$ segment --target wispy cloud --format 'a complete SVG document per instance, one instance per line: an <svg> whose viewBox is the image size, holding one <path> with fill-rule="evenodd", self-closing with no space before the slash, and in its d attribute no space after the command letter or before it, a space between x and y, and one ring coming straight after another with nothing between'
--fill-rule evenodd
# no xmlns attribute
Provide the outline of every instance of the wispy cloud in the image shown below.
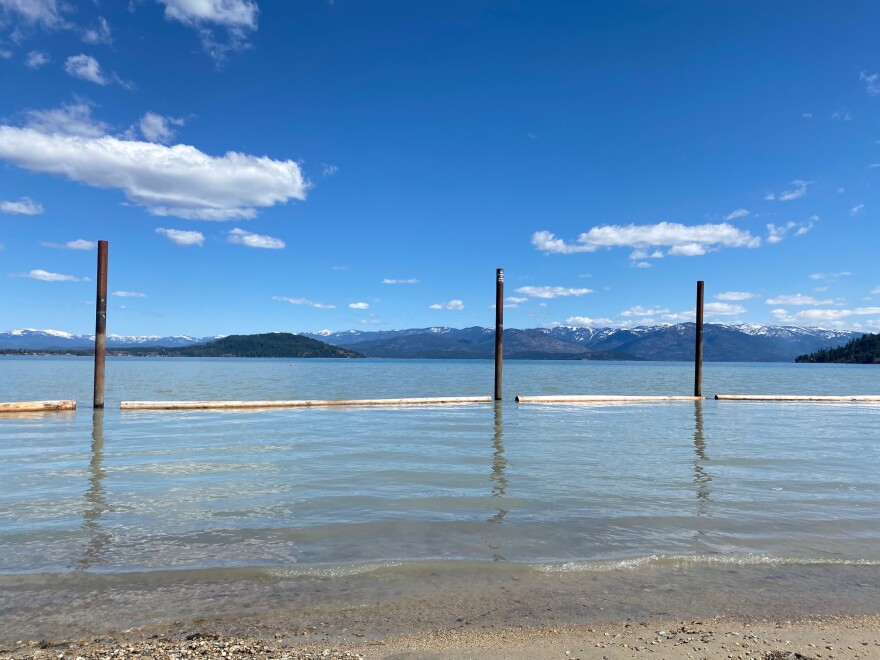
<svg viewBox="0 0 880 660"><path fill-rule="evenodd" d="M837 121L847 122L852 120L852 113L848 110L836 110L831 114L831 118Z"/></svg>
<svg viewBox="0 0 880 660"><path fill-rule="evenodd" d="M120 290L111 293L111 295L116 297L131 298L142 298L146 297L146 294L138 292Z"/></svg>
<svg viewBox="0 0 880 660"><path fill-rule="evenodd" d="M811 296L805 295L799 293L792 295L781 295L769 298L765 302L770 305L794 305L798 306L805 305L829 305L835 302L832 300L819 300Z"/></svg>
<svg viewBox="0 0 880 660"><path fill-rule="evenodd" d="M285 302L296 305L302 305L318 309L323 309L327 310L337 308L333 305L314 302L305 298L296 298L277 296L273 296L272 300L283 302Z"/></svg>
<svg viewBox="0 0 880 660"><path fill-rule="evenodd" d="M163 116L153 112L146 112L139 121L139 128L142 135L147 141L165 144L169 142L175 137L176 132L171 126L180 126L184 125L184 120L180 118L170 117Z"/></svg>
<svg viewBox="0 0 880 660"><path fill-rule="evenodd" d="M97 246L97 242L80 239L76 239L64 243L50 242L42 242L41 245L46 248L85 251L89 251L94 250Z"/></svg>
<svg viewBox="0 0 880 660"><path fill-rule="evenodd" d="M94 134L97 127L85 121L88 106L78 105L73 114L63 111L32 118L44 121L44 126L15 127L0 124L0 158L26 170L54 174L95 187L120 189L130 201L145 207L152 215L204 220L228 220L255 217L258 207L269 207L295 199L304 200L309 186L302 174L299 164L292 160L282 161L230 152L221 157L209 156L191 146L179 144L171 146ZM55 123L76 129L77 133L60 132L45 123Z"/></svg>
<svg viewBox="0 0 880 660"><path fill-rule="evenodd" d="M430 309L439 310L446 310L459 311L464 309L464 304L461 300L453 299L446 303L433 304L429 306Z"/></svg>
<svg viewBox="0 0 880 660"><path fill-rule="evenodd" d="M338 166L330 164L322 163L322 175L324 178L328 178L336 174L339 170Z"/></svg>
<svg viewBox="0 0 880 660"><path fill-rule="evenodd" d="M746 308L740 305L721 302L711 302L704 305L704 313L706 317L733 316L739 315L746 312Z"/></svg>
<svg viewBox="0 0 880 660"><path fill-rule="evenodd" d="M880 295L880 286L878 286L873 289L869 292L873 295Z"/></svg>
<svg viewBox="0 0 880 660"><path fill-rule="evenodd" d="M860 73L860 80L866 82L866 92L870 95L876 95L880 94L880 74L877 73L869 74L864 71Z"/></svg>
<svg viewBox="0 0 880 660"><path fill-rule="evenodd" d="M864 203L860 203L849 210L849 215L854 217L862 214L864 207Z"/></svg>
<svg viewBox="0 0 880 660"><path fill-rule="evenodd" d="M571 288L556 286L525 286L516 289L515 292L531 298L551 299L559 297L580 296L592 293L593 289L583 288Z"/></svg>
<svg viewBox="0 0 880 660"><path fill-rule="evenodd" d="M29 110L25 112L27 119L25 126L39 133L73 135L88 137L102 137L108 128L106 124L95 119L91 115L92 107L89 103L82 101L63 105L59 108L44 110Z"/></svg>
<svg viewBox="0 0 880 660"><path fill-rule="evenodd" d="M756 294L750 292L731 291L720 293L714 296L716 299L722 301L744 301L756 297Z"/></svg>
<svg viewBox="0 0 880 660"><path fill-rule="evenodd" d="M790 189L777 194L772 192L767 194L764 199L770 201L791 201L802 197L806 195L809 182L801 180L795 180L791 182L793 187Z"/></svg>
<svg viewBox="0 0 880 660"><path fill-rule="evenodd" d="M809 277L814 280L835 280L841 277L847 277L852 275L852 273L847 271L841 271L843 272L827 273L823 273L819 272L815 273L812 273Z"/></svg>
<svg viewBox="0 0 880 660"><path fill-rule="evenodd" d="M46 53L39 51L30 51L25 58L25 65L30 68L37 69L47 64L51 61L49 57Z"/></svg>
<svg viewBox="0 0 880 660"><path fill-rule="evenodd" d="M43 207L40 203L36 202L28 197L23 197L17 201L0 201L0 212L8 214L31 215L39 215L44 213Z"/></svg>
<svg viewBox="0 0 880 660"><path fill-rule="evenodd" d="M404 279L396 279L386 278L382 280L382 284L418 284L419 280L414 278Z"/></svg>
<svg viewBox="0 0 880 660"><path fill-rule="evenodd" d="M97 45L98 44L111 45L113 41L110 26L105 18L99 17L95 27L85 29L82 35L82 41L86 43Z"/></svg>
<svg viewBox="0 0 880 660"><path fill-rule="evenodd" d="M768 235L767 242L771 244L777 244L783 240L792 229L796 229L793 236L799 237L807 233L813 226L813 221L806 223L798 223L791 221L783 225L776 225L771 223L767 225Z"/></svg>
<svg viewBox="0 0 880 660"><path fill-rule="evenodd" d="M177 21L195 29L199 35L204 49L216 62L223 63L230 52L244 50L250 47L249 38L250 34L257 29L257 21L259 10L257 3L252 0L158 0L165 8L165 19ZM226 40L218 39L217 30L226 30Z"/></svg>
<svg viewBox="0 0 880 660"><path fill-rule="evenodd" d="M184 246L203 246L205 239L204 235L200 232L196 231L191 231L163 228L156 228L156 233L166 236L170 240L177 245Z"/></svg>
<svg viewBox="0 0 880 660"><path fill-rule="evenodd" d="M784 309L775 309L771 312L777 322L784 323L837 328L854 328L857 324L850 318L861 316L880 316L880 307L862 307L850 309L808 309L793 314Z"/></svg>
<svg viewBox="0 0 880 660"><path fill-rule="evenodd" d="M750 215L750 211L744 208L740 208L725 216L724 219L725 221L729 221L749 216Z"/></svg>
<svg viewBox="0 0 880 660"><path fill-rule="evenodd" d="M626 317L635 317L654 316L666 314L671 311L667 308L648 308L638 305L621 312L621 316Z"/></svg>
<svg viewBox="0 0 880 660"><path fill-rule="evenodd" d="M568 243L547 231L534 232L532 243L539 251L566 254L595 251L602 248L626 247L647 250L668 247L667 254L674 256L696 256L723 247L743 247L754 248L760 246L761 239L728 223L688 226L676 223L663 222L653 225L597 226L579 235L575 243Z"/></svg>
<svg viewBox="0 0 880 660"><path fill-rule="evenodd" d="M361 310L365 310L369 308L369 304L365 302L356 302L348 304L348 307L352 309Z"/></svg>
<svg viewBox="0 0 880 660"><path fill-rule="evenodd" d="M281 239L265 235L261 235L249 232L239 228L235 228L227 232L228 237L227 241L232 244L242 245L251 248L274 249L283 249L286 245Z"/></svg>
<svg viewBox="0 0 880 660"><path fill-rule="evenodd" d="M112 78L108 78L103 71L97 59L89 55L83 54L67 57L64 66L65 70L70 76L91 82L103 86L110 84Z"/></svg>
<svg viewBox="0 0 880 660"><path fill-rule="evenodd" d="M565 321L565 325L573 327L583 327L587 328L604 327L611 327L617 325L612 319L606 318L594 318L582 316L573 316L567 318Z"/></svg>
<svg viewBox="0 0 880 660"><path fill-rule="evenodd" d="M56 0L0 0L0 17L6 17L11 21L20 21L29 26L37 26L50 29L66 28L68 24L62 13L71 9L67 3Z"/></svg>
<svg viewBox="0 0 880 660"><path fill-rule="evenodd" d="M80 278L75 276L50 272L40 269L35 269L25 273L9 274L10 277L25 278L48 282L87 282L92 281L87 277Z"/></svg>

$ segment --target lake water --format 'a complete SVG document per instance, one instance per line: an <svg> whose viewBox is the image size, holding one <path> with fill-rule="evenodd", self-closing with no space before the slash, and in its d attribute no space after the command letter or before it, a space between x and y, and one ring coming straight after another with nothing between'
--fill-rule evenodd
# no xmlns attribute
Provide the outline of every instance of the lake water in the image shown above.
<svg viewBox="0 0 880 660"><path fill-rule="evenodd" d="M422 562L505 562L540 572L608 570L664 561L772 565L880 565L880 404L685 402L584 405L516 404L513 396L547 394L691 394L694 367L684 363L506 362L504 403L417 407L279 409L243 412L119 412L119 400L372 398L491 395L494 365L486 361L109 359L105 413L92 413L90 358L0 358L0 401L76 398L80 407L75 413L0 416L0 590L33 581L93 580L194 571L250 571L254 578L351 573L377 566L415 566ZM706 363L703 394L880 394L880 369L870 366Z"/></svg>

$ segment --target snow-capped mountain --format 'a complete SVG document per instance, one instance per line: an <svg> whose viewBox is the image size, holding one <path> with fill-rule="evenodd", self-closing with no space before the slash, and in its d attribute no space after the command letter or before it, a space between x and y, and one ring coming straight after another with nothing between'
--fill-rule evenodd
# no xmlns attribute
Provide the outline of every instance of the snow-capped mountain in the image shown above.
<svg viewBox="0 0 880 660"><path fill-rule="evenodd" d="M65 349L76 350L94 348L94 335L76 335L62 331L47 329L19 329L6 332L0 332L0 349L32 349L36 350ZM108 348L118 348L136 346L184 346L205 343L216 337L206 337L200 338L183 335L170 337L150 336L124 336L113 334L108 334L106 344Z"/></svg>

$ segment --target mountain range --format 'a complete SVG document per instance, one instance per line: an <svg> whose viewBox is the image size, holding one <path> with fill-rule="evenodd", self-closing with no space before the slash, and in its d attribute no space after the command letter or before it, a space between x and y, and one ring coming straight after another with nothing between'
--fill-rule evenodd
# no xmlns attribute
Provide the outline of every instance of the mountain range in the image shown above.
<svg viewBox="0 0 880 660"><path fill-rule="evenodd" d="M591 359L692 360L694 353L695 324L684 324L649 326L628 329L565 327L526 329L506 329L504 335L504 355L509 359ZM465 358L488 359L494 355L494 329L477 327L464 328L433 327L398 330L299 333L306 337L358 352L369 357L400 358ZM792 361L799 355L841 345L864 334L859 332L783 326L705 324L704 329L704 360L709 361ZM88 335L74 335L63 331L23 329L0 333L0 349L53 350L78 350L93 347L95 337ZM172 347L205 344L223 336L197 337L182 335L169 337L107 335L107 348Z"/></svg>

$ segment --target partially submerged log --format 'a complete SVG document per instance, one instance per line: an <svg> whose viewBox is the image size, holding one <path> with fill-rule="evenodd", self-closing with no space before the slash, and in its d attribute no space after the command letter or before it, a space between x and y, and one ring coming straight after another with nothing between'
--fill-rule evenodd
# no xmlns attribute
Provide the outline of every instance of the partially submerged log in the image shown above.
<svg viewBox="0 0 880 660"><path fill-rule="evenodd" d="M618 402L653 402L676 401L693 401L704 400L703 396L642 396L620 395L549 395L547 396L516 396L515 401L519 403L595 403Z"/></svg>
<svg viewBox="0 0 880 660"><path fill-rule="evenodd" d="M34 412L76 410L76 403L74 400L51 400L47 401L36 401L14 402L0 403L0 414L5 413Z"/></svg>
<svg viewBox="0 0 880 660"><path fill-rule="evenodd" d="M121 402L120 406L121 410L225 410L271 408L287 408L345 406L393 406L491 403L491 397L434 397L412 398L333 400L301 400L227 401L137 401Z"/></svg>

